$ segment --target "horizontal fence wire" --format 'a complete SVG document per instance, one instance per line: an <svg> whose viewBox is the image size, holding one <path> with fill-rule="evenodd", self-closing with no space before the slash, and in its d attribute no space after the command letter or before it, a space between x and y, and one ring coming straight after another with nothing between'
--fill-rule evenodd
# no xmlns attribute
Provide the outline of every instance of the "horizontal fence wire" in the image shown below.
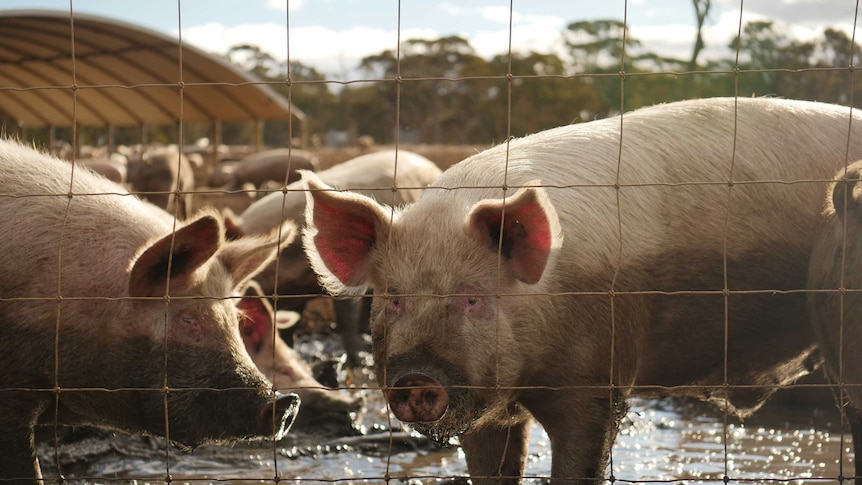
<svg viewBox="0 0 862 485"><path fill-rule="evenodd" d="M736 136L728 152L731 165L725 180L626 182L622 150L630 129L626 124L629 82L644 79L728 76L734 80L734 97L746 97L737 84L742 77L760 74L837 74L855 80L855 57L846 67L740 68L739 51L733 68L627 71L630 59L624 43L617 72L581 72L570 74L519 74L514 72L513 8L510 3L508 62L506 73L463 76L406 74L402 63L402 2L398 2L398 35L395 76L308 80L292 78L289 66L286 79L237 82L195 82L184 78L182 17L187 3L176 1L179 27L177 81L156 83L90 84L78 78L76 63L96 54L75 55L75 4L70 1L71 55L70 84L0 85L0 95L62 91L72 97L70 144L79 152L78 98L89 92L128 91L168 88L176 92L177 119L171 129L181 150L190 146L184 113L187 91L201 87L238 88L247 86L286 87L289 106L295 89L319 86L395 85L394 150L407 152L415 147L399 138L407 91L416 83L431 82L463 83L493 81L505 82L506 137L486 145L507 144L521 135L512 132L513 96L519 81L618 81L620 98L619 158L608 182L544 181L537 185L512 183L442 187L394 183L361 188L396 194L419 190L455 197L466 190L499 190L505 199L527 186L551 191L614 190L617 246L609 251L614 277L587 290L562 287L540 292L508 292L501 281L508 250L500 238L497 250L497 291L399 291L393 287L375 288L373 315L392 302L482 299L496 312L494 342L481 342L496 349L492 364L495 386L444 383L445 393L478 392L518 395L576 391L604 396L617 420L616 440L602 477L553 477L609 483L729 483L841 482L854 476L850 424L840 410L848 407L848 392L862 387L862 382L845 381L843 367L836 382L804 379L793 383L740 383L728 373L728 363L733 361L729 323L735 298L749 296L837 296L840 300L842 324L852 310L845 300L862 292L844 281L850 247L841 249L841 282L834 288L736 288L728 267L728 235L736 190L767 186L823 188L845 181L841 177L782 180L753 180L736 171ZM388 409L384 396L395 387L407 391L427 389L425 385L385 386L387 367L367 351L390 335L366 337L358 370L346 368L338 330L333 328L335 305L323 292L292 292L275 284L261 288L262 295L173 295L169 277L163 295L140 297L90 295L65 286L62 267L76 256L64 250L62 241L73 236L64 228L50 257L56 259L57 274L40 276L56 280L56 293L25 296L0 295L4 307L41 303L57 316L49 351L42 357L54 367L52 379L41 386L0 386L0 404L31 395L50 395L36 442L45 483L248 483L253 482L292 483L461 483L470 478L459 439L430 440L400 423ZM292 429L282 441L267 440L226 445L205 444L193 452L169 441L180 430L173 399L202 392L210 396L261 389L253 386L188 385L175 370L179 355L159 354L160 385L64 386L64 347L59 339L71 330L64 327L65 305L84 302L97 306L108 304L164 303L158 327L151 329L162 349L171 346L172 309L179 305L229 303L237 307L250 298L270 305L271 318L304 300L325 298L323 324L315 330L299 330L295 353L306 361L334 361L333 382L278 386L275 375L285 366L260 369L269 380L268 394L305 391L363 399L362 408L351 410L348 436L331 437L314 430L334 426L323 417L309 429ZM699 289L633 288L625 277L626 229L622 208L628 194L650 188L722 188L726 218L722 223L725 248L718 266L724 285ZM601 298L611 338L607 384L590 384L510 385L501 384L506 334L505 302L534 298L553 303L569 298ZM705 382L665 385L618 382L619 312L629 300L655 298L712 298L724 307L724 341L709 342L725 349L718 378ZM91 434L57 424L67 418L66 404L83 393L98 404L102 395L156 396L157 409L147 410L164 418L162 435ZM0 194L0 202L25 199L36 205L45 199L66 198L66 217L71 219L76 203L87 198L173 197L181 201L204 197L217 207L221 198L241 196L245 206L270 194L283 194L282 219L289 195L352 191L351 184L318 190L291 187L286 177L267 187L173 187L164 190L76 191L74 171L67 193ZM792 419L753 416L740 421L730 413L727 395L744 390L789 391L819 399L791 412ZM537 483L550 478L552 448L572 445L553 442L538 425L528 431L531 445L523 474L514 477L503 473L472 477ZM274 361L287 334L273 322L265 330L268 359ZM174 233L194 219L194 209L186 218L182 204L169 209ZM28 144L37 131L5 123L2 130ZM230 333L243 362L257 364L241 349L245 330L241 323ZM187 264L172 242L165 276ZM275 235L276 244L301 244L302 225L292 233ZM703 408L680 397L694 395L719 403L719 407ZM78 352L106 355L108 340ZM505 409L513 421L524 416L521 404ZM301 129L290 118L287 129L289 140ZM225 220L219 221L219 243L225 244ZM94 227L88 237L98 244L102 228ZM281 259L274 259L273 271L289 270ZM400 217L401 209L389 209L389 224ZM97 459L103 472L86 467L89 459ZM622 396L636 395L627 407L616 401ZM37 56L21 59L20 63L51 61ZM848 83L848 105L853 106L855 89ZM740 2L739 39L742 35L744 5ZM309 400L300 406L297 422L301 421ZM178 160L173 172L189 170ZM770 343L764 335L763 352L770 353ZM373 298L365 294L356 296L358 303ZM561 416L581 411L561 408ZM283 21L290 32L290 10ZM508 148L501 163L509 167ZM841 353L838 362L854 357ZM289 34L287 65L291 61Z"/></svg>

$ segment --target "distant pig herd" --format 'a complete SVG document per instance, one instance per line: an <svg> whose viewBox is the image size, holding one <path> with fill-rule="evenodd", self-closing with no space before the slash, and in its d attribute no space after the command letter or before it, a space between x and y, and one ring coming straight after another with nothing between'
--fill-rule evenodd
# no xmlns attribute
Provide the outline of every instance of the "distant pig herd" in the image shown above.
<svg viewBox="0 0 862 485"><path fill-rule="evenodd" d="M313 155L295 150L259 154L219 169L218 187L270 191L239 213L212 207L186 213L181 194L194 188L193 167L181 152L150 154L113 172L95 161L72 164L9 140L0 143L0 318L5 338L0 341L0 478L35 484L41 476L34 446L34 425L87 425L162 436L184 446L255 438L279 440L304 413L355 412L363 403L322 386L277 329L294 323L310 297L332 295L349 365L360 365L360 322L369 319L375 375L394 418L439 441L459 439L473 483L517 483L525 469L531 424L538 421L551 439L553 483L601 481L628 397L685 396L711 401L742 418L756 411L773 392L822 366L837 389L853 433L856 456L862 456L862 180L862 115L844 106L769 98L715 98L656 105L613 118L557 128L512 140L472 156L442 172L433 162L405 150L377 151L320 171ZM144 170L160 174L144 189Z"/></svg>

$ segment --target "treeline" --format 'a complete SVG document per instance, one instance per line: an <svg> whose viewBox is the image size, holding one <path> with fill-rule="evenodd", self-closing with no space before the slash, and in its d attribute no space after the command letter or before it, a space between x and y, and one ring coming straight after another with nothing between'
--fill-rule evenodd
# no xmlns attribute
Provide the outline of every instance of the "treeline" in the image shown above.
<svg viewBox="0 0 862 485"><path fill-rule="evenodd" d="M399 55L391 49L362 59L359 69L369 82L331 83L322 73L299 62L290 62L290 99L308 115L307 132L320 135L329 130L344 130L353 138L369 134L378 143L394 143L397 125L401 141L435 144L487 144L565 124L586 121L661 102L715 96L777 96L861 106L860 83L851 66L860 61L860 48L844 32L829 27L818 40L803 41L789 37L770 22L750 22L744 26L740 36L727 46L727 58L698 62L698 48L690 59L667 58L650 51L628 32L625 23L613 20L572 22L563 33L568 59L552 53L501 54L489 59L479 57L466 39L454 35L433 40L411 39L402 44ZM243 58L242 67L261 79L280 82L272 86L287 97L287 67L256 47L245 45L232 48L230 59ZM268 143L287 144L285 123L268 123L265 136ZM225 134L226 138L242 133Z"/></svg>
<svg viewBox="0 0 862 485"><path fill-rule="evenodd" d="M479 57L466 39L458 36L404 41L398 53L391 49L363 58L357 68L362 80L334 81L311 66L292 60L288 66L254 45L237 45L225 56L241 69L268 83L308 115L303 132L286 121L268 121L261 134L265 145L283 146L301 139L326 141L328 131L344 133L351 144L361 136L371 136L377 144L406 143L491 145L511 136L521 136L551 127L601 118L647 105L683 99L722 96L776 96L862 106L859 77L852 68L860 59L860 47L842 31L828 27L819 39L808 41L796 40L767 21L749 22L727 47L725 59L700 61L699 54L704 48L699 29L688 60L658 55L631 35L624 23L614 20L572 21L562 33L566 54L537 52L500 54L490 59ZM231 144L247 144L255 141L256 127L250 123L223 123L222 141ZM177 126L152 126L147 129L149 140L177 142ZM208 123L184 125L183 136L186 143L213 133ZM115 144L140 142L139 127L115 129ZM104 139L104 128L82 128L81 144L95 144ZM694 0L700 27L703 23L702 7L710 1Z"/></svg>

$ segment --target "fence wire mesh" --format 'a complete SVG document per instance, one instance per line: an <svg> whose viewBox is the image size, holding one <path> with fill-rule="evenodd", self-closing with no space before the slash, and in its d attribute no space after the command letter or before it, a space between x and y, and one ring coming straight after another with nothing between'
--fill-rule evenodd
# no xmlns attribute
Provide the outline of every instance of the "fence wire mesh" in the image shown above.
<svg viewBox="0 0 862 485"><path fill-rule="evenodd" d="M248 43L210 54L199 29L189 42L191 12L217 7L194 0L146 3L177 23L167 34L95 14L96 3L68 0L53 11L0 10L0 119L3 135L39 151L0 143L0 233L0 324L0 442L0 481L11 483L463 483L469 479L646 483L842 482L856 476L851 429L862 434L855 398L862 383L858 355L855 201L862 147L857 108L857 2L775 3L807 17L839 19L815 37L799 37L801 27L772 22L767 4L699 1L663 2L667 10L690 9L697 22L691 59L662 52L662 35L634 38L661 28L672 41L676 25L649 27L631 2L616 2L611 19L585 20L572 3L554 51L535 51L517 2L437 6L471 15L504 13L505 41L489 59L446 26L432 25L423 2L398 1L375 13L394 19L388 44L337 75L317 70L298 56L295 35L320 44L341 41L321 29L309 38L303 2L284 2L268 21L283 38L284 57ZM723 118L705 106L638 116L638 109L684 99L726 97ZM841 109L749 104L751 97L827 101ZM730 16L736 29L719 53L716 31ZM278 426L286 412L293 424L282 438ZM73 163L53 163L44 152ZM415 36L430 29L439 39Z"/></svg>

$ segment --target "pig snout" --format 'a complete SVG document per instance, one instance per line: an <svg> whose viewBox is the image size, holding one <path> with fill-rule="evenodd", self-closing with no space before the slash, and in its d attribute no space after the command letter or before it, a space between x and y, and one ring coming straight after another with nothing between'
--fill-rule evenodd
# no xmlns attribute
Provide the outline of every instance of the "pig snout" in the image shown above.
<svg viewBox="0 0 862 485"><path fill-rule="evenodd" d="M259 417L259 433L263 436L268 436L275 440L279 440L286 436L296 418L300 405L300 399L298 395L292 393L288 394L282 394L278 393L276 399L264 406Z"/></svg>
<svg viewBox="0 0 862 485"><path fill-rule="evenodd" d="M395 416L400 420L407 423L428 422L435 422L442 418L449 405L449 397L447 392L434 378L421 374L410 374L397 380L393 387L386 392L386 398L390 408Z"/></svg>

